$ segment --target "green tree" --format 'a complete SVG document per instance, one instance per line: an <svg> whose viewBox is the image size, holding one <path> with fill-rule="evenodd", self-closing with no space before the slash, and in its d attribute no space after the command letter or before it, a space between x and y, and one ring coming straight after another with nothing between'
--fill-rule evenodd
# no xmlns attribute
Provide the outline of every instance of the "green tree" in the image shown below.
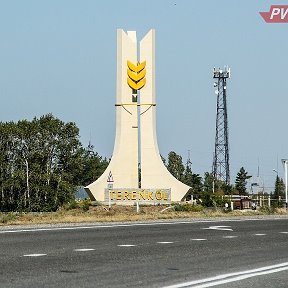
<svg viewBox="0 0 288 288"><path fill-rule="evenodd" d="M204 174L203 191L205 192L212 193L213 191L213 187L215 183L212 183L216 181L214 181L214 177L212 173L206 172Z"/></svg>
<svg viewBox="0 0 288 288"><path fill-rule="evenodd" d="M285 185L283 179L281 178L278 175L276 176L275 185L273 197L276 199L280 198L278 197L284 198L285 190Z"/></svg>
<svg viewBox="0 0 288 288"><path fill-rule="evenodd" d="M83 157L85 158L82 146L79 140L79 130L73 121L66 123L56 118L52 114L48 114L39 118L35 118L31 121L23 120L16 122L0 123L0 211L52 211L71 200L74 196L74 192L76 188L83 180L84 162Z"/></svg>
<svg viewBox="0 0 288 288"><path fill-rule="evenodd" d="M210 207L214 206L213 197L213 191L215 187L215 180L213 174L208 172L205 172L204 174L203 187L202 192L200 197L201 201L201 203L203 206Z"/></svg>
<svg viewBox="0 0 288 288"><path fill-rule="evenodd" d="M174 152L175 151L171 151L168 155L168 161L167 168L170 173L177 179L180 181L183 181L184 176L184 172L185 168L182 161L182 157Z"/></svg>
<svg viewBox="0 0 288 288"><path fill-rule="evenodd" d="M204 173L204 177L203 188L204 192L207 192L212 193L214 190L214 193L223 194L231 194L232 190L232 185L229 185L224 182L215 178L214 179L213 173L206 172Z"/></svg>
<svg viewBox="0 0 288 288"><path fill-rule="evenodd" d="M103 173L109 164L106 158L102 159L102 158L97 152L85 150L83 154L83 167L84 165L83 175L81 175L81 180L79 180L79 183L84 186L90 184L99 178Z"/></svg>
<svg viewBox="0 0 288 288"><path fill-rule="evenodd" d="M202 177L198 174L192 173L191 167L188 165L187 164L184 173L183 180L182 182L187 185L191 187L191 188L189 192L190 193L199 195L202 191L203 185L202 181Z"/></svg>
<svg viewBox="0 0 288 288"><path fill-rule="evenodd" d="M272 194L272 199L275 201L271 202L275 205L273 206L279 206L279 207L283 205L283 200L285 197L285 185L283 179L281 178L277 175L276 177L275 184L274 192Z"/></svg>
<svg viewBox="0 0 288 288"><path fill-rule="evenodd" d="M247 195L246 188L247 183L247 179L251 178L253 176L249 176L248 174L249 173L245 171L244 167L241 167L238 173L237 174L235 182L235 189L238 191L239 195Z"/></svg>

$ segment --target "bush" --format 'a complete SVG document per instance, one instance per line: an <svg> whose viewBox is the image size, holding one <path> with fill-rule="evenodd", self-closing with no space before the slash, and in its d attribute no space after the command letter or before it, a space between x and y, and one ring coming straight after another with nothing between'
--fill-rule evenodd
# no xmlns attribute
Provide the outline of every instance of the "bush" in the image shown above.
<svg viewBox="0 0 288 288"><path fill-rule="evenodd" d="M204 210L204 207L201 205L195 204L197 205L192 205L191 210L189 211L196 212L200 212Z"/></svg>
<svg viewBox="0 0 288 288"><path fill-rule="evenodd" d="M260 206L259 211L266 214L272 214L276 213L276 211L275 207L270 206L272 207L270 207L266 205L265 205L261 207Z"/></svg>
<svg viewBox="0 0 288 288"><path fill-rule="evenodd" d="M91 200L89 199L85 199L81 201L80 206L83 210L84 212L88 211L91 204Z"/></svg>
<svg viewBox="0 0 288 288"><path fill-rule="evenodd" d="M14 221L16 218L16 214L12 212L8 212L10 213L0 213L0 222L5 224L11 221Z"/></svg>
<svg viewBox="0 0 288 288"><path fill-rule="evenodd" d="M79 203L75 200L74 199L70 201L70 202L65 205L64 204L64 209L69 210L71 210L79 208Z"/></svg>
<svg viewBox="0 0 288 288"><path fill-rule="evenodd" d="M272 199L271 204L271 206L275 208L281 208L285 207L285 201L283 200L275 200L273 201Z"/></svg>
<svg viewBox="0 0 288 288"><path fill-rule="evenodd" d="M222 193L218 193L212 194L207 192L203 192L201 195L201 196L197 202L202 204L205 207L215 207L213 208L221 207L225 207L225 203L227 202L229 203L227 196L220 194Z"/></svg>
<svg viewBox="0 0 288 288"><path fill-rule="evenodd" d="M177 203L177 204L172 205L174 211L178 211L193 212L199 212L203 210L205 208L201 205L195 204L197 205L192 204L184 203L186 204L181 204Z"/></svg>

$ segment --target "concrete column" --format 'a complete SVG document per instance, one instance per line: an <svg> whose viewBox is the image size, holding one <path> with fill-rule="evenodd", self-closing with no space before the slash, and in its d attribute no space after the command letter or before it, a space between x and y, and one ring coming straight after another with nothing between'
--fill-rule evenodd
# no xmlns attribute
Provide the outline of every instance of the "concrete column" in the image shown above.
<svg viewBox="0 0 288 288"><path fill-rule="evenodd" d="M99 201L104 201L104 191L107 186L107 181L110 171L113 178L113 186L117 188L138 188L138 114L137 103L132 103L132 90L127 84L127 60L137 64L137 45L136 32L134 31L125 33L122 29L117 29L117 74L116 109L116 134L113 155L109 165L100 178L85 188L91 199L95 199ZM109 119L103 119L104 125L105 121L109 121ZM107 97L106 95L102 97Z"/></svg>

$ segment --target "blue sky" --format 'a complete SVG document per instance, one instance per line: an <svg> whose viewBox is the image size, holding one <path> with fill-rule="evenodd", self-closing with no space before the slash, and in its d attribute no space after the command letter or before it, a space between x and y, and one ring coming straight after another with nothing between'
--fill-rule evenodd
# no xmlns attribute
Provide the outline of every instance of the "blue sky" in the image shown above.
<svg viewBox="0 0 288 288"><path fill-rule="evenodd" d="M231 177L233 183L236 175L242 165L252 176L257 176L258 162L261 177L267 190L273 189L276 174L272 169L278 169L280 177L284 175L281 158L288 158L287 108L288 70L288 24L266 24L258 13L268 11L271 4L288 4L283 1L272 2L251 0L241 1L147 0L143 1L51 0L14 0L8 1L0 0L0 93L2 101L0 116L2 121L31 119L51 112L62 120L75 122L80 129L81 141L87 146L90 138L96 150L102 156L110 157L113 150L115 129L116 29L135 30L140 40L152 27L156 30L156 76L158 144L164 158L172 150L181 155L186 162L189 149L193 171L202 175L206 171L211 171L215 134L216 104L212 74L213 67L231 66L232 76L227 86Z"/></svg>

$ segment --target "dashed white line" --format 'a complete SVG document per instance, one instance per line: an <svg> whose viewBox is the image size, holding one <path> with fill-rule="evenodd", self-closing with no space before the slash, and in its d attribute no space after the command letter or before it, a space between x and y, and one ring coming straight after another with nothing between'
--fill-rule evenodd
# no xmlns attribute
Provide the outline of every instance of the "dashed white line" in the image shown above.
<svg viewBox="0 0 288 288"><path fill-rule="evenodd" d="M120 245L116 245L119 247L134 247L137 245L129 244L124 244Z"/></svg>
<svg viewBox="0 0 288 288"><path fill-rule="evenodd" d="M254 236L264 236L268 234L263 233L256 233L258 234L254 234Z"/></svg>
<svg viewBox="0 0 288 288"><path fill-rule="evenodd" d="M234 236L230 235L232 236L223 236L223 238L228 239L238 238L237 237L239 236Z"/></svg>
<svg viewBox="0 0 288 288"><path fill-rule="evenodd" d="M288 234L288 232L280 232L278 233L284 234Z"/></svg>
<svg viewBox="0 0 288 288"><path fill-rule="evenodd" d="M193 241L207 241L207 239L201 238L196 238L192 239L189 240Z"/></svg>
<svg viewBox="0 0 288 288"><path fill-rule="evenodd" d="M88 248L81 248L79 249L74 249L74 251L79 252L85 252L89 251L93 251L96 249Z"/></svg>
<svg viewBox="0 0 288 288"><path fill-rule="evenodd" d="M164 241L162 242L156 242L159 244L173 244L175 242L171 242L165 241L167 242Z"/></svg>
<svg viewBox="0 0 288 288"><path fill-rule="evenodd" d="M233 229L228 227L232 227L230 226L211 226L207 228L201 228L205 230L210 230L208 229L213 230L228 231L233 231Z"/></svg>
<svg viewBox="0 0 288 288"><path fill-rule="evenodd" d="M47 256L47 254L27 254L23 255L23 257L36 257Z"/></svg>

